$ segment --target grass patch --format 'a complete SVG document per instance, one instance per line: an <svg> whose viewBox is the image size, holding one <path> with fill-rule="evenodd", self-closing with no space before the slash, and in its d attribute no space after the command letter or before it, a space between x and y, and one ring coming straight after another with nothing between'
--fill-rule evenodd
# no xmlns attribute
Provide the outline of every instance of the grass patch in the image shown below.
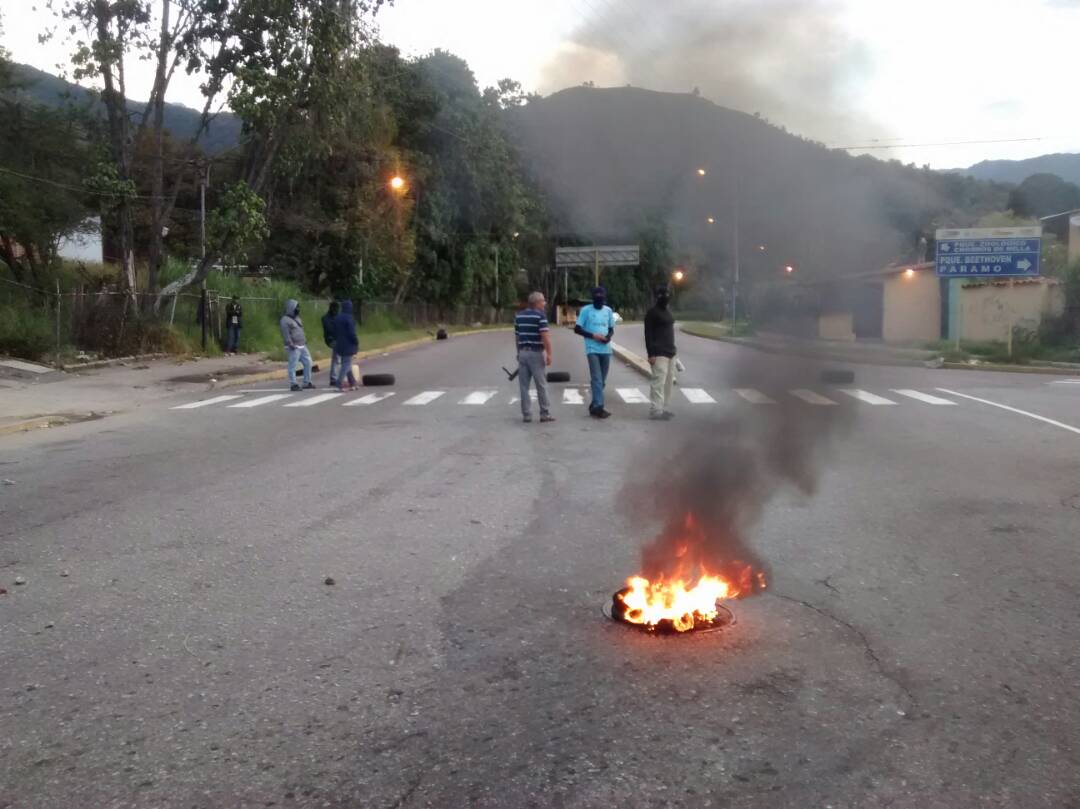
<svg viewBox="0 0 1080 809"><path fill-rule="evenodd" d="M693 321L689 322L681 322L680 327L683 332L696 336L714 339L728 337L745 337L752 336L754 332L750 323L746 321L739 321L733 324L729 321L709 322Z"/></svg>

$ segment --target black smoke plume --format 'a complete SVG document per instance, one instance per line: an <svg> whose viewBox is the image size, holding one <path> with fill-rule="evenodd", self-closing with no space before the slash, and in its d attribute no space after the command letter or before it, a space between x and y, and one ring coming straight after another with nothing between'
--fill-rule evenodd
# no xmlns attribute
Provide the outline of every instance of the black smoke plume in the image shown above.
<svg viewBox="0 0 1080 809"><path fill-rule="evenodd" d="M673 438L666 430L673 422L656 431L657 440L672 448L664 452L649 451L649 459L632 466L641 471L628 481L622 493L623 506L643 522L661 514L661 531L642 549L641 574L652 581L680 578L692 581L702 574L720 575L736 585L740 597L759 591L768 578L768 563L755 548L755 534L767 505L781 492L791 487L808 497L817 491L819 473L833 438L849 425L853 409L839 405L814 407L793 396L789 391L820 388L820 365L812 359L775 356L746 351L724 381L725 389L752 389L770 397L775 404L732 403L719 420L712 417L686 418Z"/></svg>

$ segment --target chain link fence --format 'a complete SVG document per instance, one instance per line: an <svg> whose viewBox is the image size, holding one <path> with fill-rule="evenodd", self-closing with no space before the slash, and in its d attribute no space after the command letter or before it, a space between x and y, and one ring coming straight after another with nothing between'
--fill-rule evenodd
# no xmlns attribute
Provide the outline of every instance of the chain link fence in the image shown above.
<svg viewBox="0 0 1080 809"><path fill-rule="evenodd" d="M226 306L233 297L213 290L185 292L159 300L154 296L82 287L67 291L43 289L0 277L0 353L58 363L70 363L78 360L162 352L183 354L202 350L204 334L206 346L223 347L226 335ZM446 307L424 303L366 302L353 301L361 331L386 331L453 326L487 326L512 323L516 310L477 306ZM241 351L275 351L281 342L278 323L284 312L286 296L260 294L257 288L237 298L242 310ZM328 309L330 298L309 296L299 299L302 316L311 341L321 338L321 317Z"/></svg>

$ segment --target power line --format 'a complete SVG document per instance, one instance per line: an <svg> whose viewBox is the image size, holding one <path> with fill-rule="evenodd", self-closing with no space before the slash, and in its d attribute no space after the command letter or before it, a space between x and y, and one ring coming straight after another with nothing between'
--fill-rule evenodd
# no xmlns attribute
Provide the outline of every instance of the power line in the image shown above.
<svg viewBox="0 0 1080 809"><path fill-rule="evenodd" d="M889 144L873 143L864 145L834 146L827 147L842 150L878 150L951 146L992 144L1042 141L1048 139L1044 137L1027 137L1025 138L991 139L985 140L948 141L920 143L903 143Z"/></svg>

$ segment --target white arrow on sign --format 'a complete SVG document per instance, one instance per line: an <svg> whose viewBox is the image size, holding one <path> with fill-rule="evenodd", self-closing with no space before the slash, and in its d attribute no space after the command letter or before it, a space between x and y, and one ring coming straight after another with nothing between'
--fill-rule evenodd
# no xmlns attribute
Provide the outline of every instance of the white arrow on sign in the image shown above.
<svg viewBox="0 0 1080 809"><path fill-rule="evenodd" d="M1025 258L1018 262L1016 266L1021 272L1026 272L1033 266L1031 262Z"/></svg>

